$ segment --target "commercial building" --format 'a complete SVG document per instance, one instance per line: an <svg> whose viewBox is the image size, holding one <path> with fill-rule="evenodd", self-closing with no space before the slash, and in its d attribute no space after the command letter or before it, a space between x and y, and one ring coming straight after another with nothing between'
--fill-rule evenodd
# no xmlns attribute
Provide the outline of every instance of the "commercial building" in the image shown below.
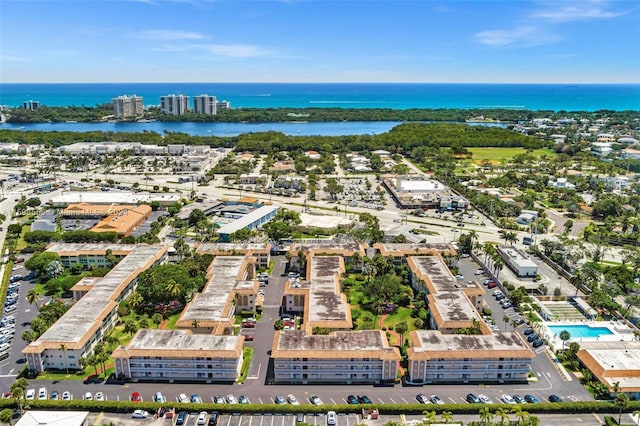
<svg viewBox="0 0 640 426"><path fill-rule="evenodd" d="M497 251L506 264L514 273L517 277L535 277L538 272L538 265L533 261L523 252L512 246L498 246Z"/></svg>
<svg viewBox="0 0 640 426"><path fill-rule="evenodd" d="M409 362L409 381L414 384L449 383L526 382L533 358L535 354L516 332L479 335L445 334L437 330L419 330L410 332L411 346L407 351Z"/></svg>
<svg viewBox="0 0 640 426"><path fill-rule="evenodd" d="M182 115L189 111L189 97L182 94L177 95L173 94L169 94L171 95L161 96L160 101L160 108L161 112L165 114L176 115Z"/></svg>
<svg viewBox="0 0 640 426"><path fill-rule="evenodd" d="M240 374L243 361L243 345L244 339L243 335L232 336L193 334L188 330L171 330L143 329L138 331L129 344L118 348L112 353L115 363L115 370L116 376L138 381L143 380L181 380L215 382L234 382Z"/></svg>
<svg viewBox="0 0 640 426"><path fill-rule="evenodd" d="M116 311L119 303L131 294L137 285L139 274L146 269L166 261L167 247L160 245L79 244L61 244L51 244L46 251L59 253L61 263L66 267L79 263L87 268L91 266L104 266L109 262L106 258L108 252L121 259L105 277L89 277L80 281L72 290L79 300L57 321L35 341L27 345L23 352L30 370L40 373L47 369L80 369L79 359L90 355L95 347L116 323L118 317Z"/></svg>
<svg viewBox="0 0 640 426"><path fill-rule="evenodd" d="M271 354L273 362L275 383L306 384L322 384L393 383L397 376L397 367L401 358L398 348L389 347L384 331L378 330L344 331L335 331L328 335L310 335L299 329L298 331L277 331L275 336Z"/></svg>
<svg viewBox="0 0 640 426"><path fill-rule="evenodd" d="M581 341L577 356L583 366L589 370L597 379L612 391L618 386L621 393L626 393L633 400L640 400L640 341Z"/></svg>
<svg viewBox="0 0 640 426"><path fill-rule="evenodd" d="M203 94L198 96L194 96L193 101L194 108L193 109L194 113L200 114L215 115L217 114L217 101L215 96L205 95L207 94Z"/></svg>
<svg viewBox="0 0 640 426"><path fill-rule="evenodd" d="M207 271L207 282L201 293L196 294L186 306L177 321L176 326L181 329L188 329L198 333L222 335L234 335L235 315L243 311L256 312L256 302L259 284L255 277L255 258L242 256L219 256L214 258Z"/></svg>
<svg viewBox="0 0 640 426"><path fill-rule="evenodd" d="M463 197L453 193L449 187L433 179L429 179L419 176L397 176L393 178L384 178L383 184L399 207L407 209L426 209L449 210L466 210L469 206L469 202Z"/></svg>
<svg viewBox="0 0 640 426"><path fill-rule="evenodd" d="M124 118L140 116L144 114L143 103L143 98L135 95L129 96L124 95L114 98L112 101L113 110L115 118Z"/></svg>
<svg viewBox="0 0 640 426"><path fill-rule="evenodd" d="M98 204L82 203L75 203L67 205L67 207L60 211L59 215L64 218L70 219L81 218L99 218L108 216L114 214L116 214L124 210L137 208L135 205Z"/></svg>
<svg viewBox="0 0 640 426"><path fill-rule="evenodd" d="M152 210L150 206L144 204L130 209L124 209L110 215L102 220L93 227L90 231L99 233L106 232L116 232L118 239L129 235L146 220L150 217Z"/></svg>
<svg viewBox="0 0 640 426"><path fill-rule="evenodd" d="M245 229L252 230L260 228L266 223L267 223L273 219L280 208L278 205L264 205L252 211L232 222L224 225L218 229L218 234L222 242L226 242L229 241L229 235L241 229Z"/></svg>

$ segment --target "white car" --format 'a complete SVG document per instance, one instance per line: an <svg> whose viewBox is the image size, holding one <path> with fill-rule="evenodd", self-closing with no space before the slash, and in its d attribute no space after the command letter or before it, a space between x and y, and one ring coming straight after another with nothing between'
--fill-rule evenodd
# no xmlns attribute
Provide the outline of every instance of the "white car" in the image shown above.
<svg viewBox="0 0 640 426"><path fill-rule="evenodd" d="M189 403L190 401L186 394L183 393L178 396L178 402L183 403Z"/></svg>
<svg viewBox="0 0 640 426"><path fill-rule="evenodd" d="M98 401L104 401L105 399L103 392L97 392L94 397L95 400Z"/></svg>
<svg viewBox="0 0 640 426"><path fill-rule="evenodd" d="M335 411L328 411L326 417L326 422L327 426L335 426L337 423L337 415Z"/></svg>
<svg viewBox="0 0 640 426"><path fill-rule="evenodd" d="M149 417L149 413L147 411L141 410L135 410L132 415L132 418L141 419L145 419Z"/></svg>
<svg viewBox="0 0 640 426"><path fill-rule="evenodd" d="M230 394L226 396L226 400L228 404L237 404L238 402L234 395Z"/></svg>
<svg viewBox="0 0 640 426"><path fill-rule="evenodd" d="M28 389L25 395L25 399L28 400L34 400L35 398L36 392L35 394L35 389Z"/></svg>
<svg viewBox="0 0 640 426"><path fill-rule="evenodd" d="M84 400L93 400L93 396L91 392L86 392L84 395Z"/></svg>
<svg viewBox="0 0 640 426"><path fill-rule="evenodd" d="M62 394L62 400L66 401L71 400L71 395L69 391L64 391Z"/></svg>
<svg viewBox="0 0 640 426"><path fill-rule="evenodd" d="M486 404L492 404L493 402L492 400L485 395L483 394L479 394L478 397L480 399L481 403Z"/></svg>
<svg viewBox="0 0 640 426"><path fill-rule="evenodd" d="M38 392L38 399L41 400L46 400L48 397L47 391L45 387L41 387Z"/></svg>
<svg viewBox="0 0 640 426"><path fill-rule="evenodd" d="M500 398L500 400L506 404L516 404L516 402L511 396L507 394L503 394Z"/></svg>
<svg viewBox="0 0 640 426"><path fill-rule="evenodd" d="M484 274L484 270L482 269L478 269L474 271L474 275L482 275Z"/></svg>
<svg viewBox="0 0 640 426"><path fill-rule="evenodd" d="M207 413L203 411L204 412L200 412L197 419L197 425L200 426L205 425L207 421Z"/></svg>
<svg viewBox="0 0 640 426"><path fill-rule="evenodd" d="M289 404L295 405L299 405L299 402L293 394L289 394L287 397L287 402L288 400Z"/></svg>

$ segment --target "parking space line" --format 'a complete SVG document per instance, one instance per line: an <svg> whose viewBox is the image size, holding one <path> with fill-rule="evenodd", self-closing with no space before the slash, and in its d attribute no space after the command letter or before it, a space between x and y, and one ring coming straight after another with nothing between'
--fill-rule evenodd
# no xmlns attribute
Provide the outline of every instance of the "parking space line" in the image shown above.
<svg viewBox="0 0 640 426"><path fill-rule="evenodd" d="M403 403L410 403L403 397L400 398L405 402Z"/></svg>

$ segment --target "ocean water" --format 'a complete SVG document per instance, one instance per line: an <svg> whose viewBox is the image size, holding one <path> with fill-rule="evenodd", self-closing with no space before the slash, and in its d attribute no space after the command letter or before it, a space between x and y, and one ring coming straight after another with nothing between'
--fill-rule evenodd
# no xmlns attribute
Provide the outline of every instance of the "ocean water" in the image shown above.
<svg viewBox="0 0 640 426"><path fill-rule="evenodd" d="M323 107L408 109L413 108L501 108L562 111L631 110L640 110L640 85L636 84L445 84L359 83L147 83L18 84L0 83L0 105L19 106L25 101L33 100L49 106L93 106L111 101L115 96L135 94L144 97L144 105L157 105L160 101L160 96L181 93L191 97L202 94L214 95L219 99L231 102L232 107L268 108L290 107L295 108Z"/></svg>

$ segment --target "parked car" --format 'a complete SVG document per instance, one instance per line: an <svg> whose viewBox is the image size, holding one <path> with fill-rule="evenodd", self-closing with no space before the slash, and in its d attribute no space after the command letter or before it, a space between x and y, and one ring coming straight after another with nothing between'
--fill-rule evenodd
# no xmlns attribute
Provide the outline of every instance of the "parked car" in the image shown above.
<svg viewBox="0 0 640 426"><path fill-rule="evenodd" d="M211 412L209 418L209 426L216 426L218 421L218 412Z"/></svg>
<svg viewBox="0 0 640 426"><path fill-rule="evenodd" d="M439 396L435 395L431 395L430 400L433 404L440 404L440 405L444 404L444 402Z"/></svg>
<svg viewBox="0 0 640 426"><path fill-rule="evenodd" d="M141 419L145 419L149 417L149 413L147 411L143 410L135 410L132 415L132 418Z"/></svg>
<svg viewBox="0 0 640 426"><path fill-rule="evenodd" d="M549 399L550 402L558 403L559 402L563 402L562 398L555 394L551 394L548 399Z"/></svg>
<svg viewBox="0 0 640 426"><path fill-rule="evenodd" d="M347 398L347 403L350 404L358 404L358 400L356 396L352 395L348 395Z"/></svg>
<svg viewBox="0 0 640 426"><path fill-rule="evenodd" d="M487 288L491 289L497 287L497 284L495 282L491 282L487 284Z"/></svg>
<svg viewBox="0 0 640 426"><path fill-rule="evenodd" d="M501 304L502 308L505 309L511 308L513 306L511 302L507 301L507 302Z"/></svg>
<svg viewBox="0 0 640 426"><path fill-rule="evenodd" d="M357 398L360 403L365 404L371 404L372 402L368 396L366 395L358 395Z"/></svg>
<svg viewBox="0 0 640 426"><path fill-rule="evenodd" d="M302 413L298 413L296 416L296 422L297 424L302 423L304 423L304 419L305 415Z"/></svg>
<svg viewBox="0 0 640 426"><path fill-rule="evenodd" d="M482 275L484 274L484 270L482 269L478 269L474 271L474 275L479 276L477 275Z"/></svg>
<svg viewBox="0 0 640 426"><path fill-rule="evenodd" d="M139 392L133 392L131 396L131 402L142 402L142 398Z"/></svg>
<svg viewBox="0 0 640 426"><path fill-rule="evenodd" d="M473 404L477 403L481 403L480 399L475 394L471 393L468 393L466 397L466 401L469 403L473 403Z"/></svg>
<svg viewBox="0 0 640 426"><path fill-rule="evenodd" d="M535 332L532 328L528 328L524 331L524 335L528 336L535 333Z"/></svg>
<svg viewBox="0 0 640 426"><path fill-rule="evenodd" d="M245 341L253 341L254 339L254 335L244 335Z"/></svg>
<svg viewBox="0 0 640 426"><path fill-rule="evenodd" d="M186 394L182 393L178 395L178 402L183 403L189 403L190 401Z"/></svg>
<svg viewBox="0 0 640 426"><path fill-rule="evenodd" d="M526 400L522 396L515 394L514 396L513 394L513 399L516 403L521 404L526 402Z"/></svg>
<svg viewBox="0 0 640 426"><path fill-rule="evenodd" d="M185 411L180 411L177 416L175 425L178 426L184 425L187 418L187 412Z"/></svg>
<svg viewBox="0 0 640 426"><path fill-rule="evenodd" d="M421 403L424 404L429 404L432 402L423 394L420 394L416 395L416 400Z"/></svg>
<svg viewBox="0 0 640 426"><path fill-rule="evenodd" d="M478 397L483 404L490 404L494 402L484 394L479 394Z"/></svg>
<svg viewBox="0 0 640 426"><path fill-rule="evenodd" d="M50 395L50 399L53 400L57 400L59 399L59 395L58 391L52 391Z"/></svg>
<svg viewBox="0 0 640 426"><path fill-rule="evenodd" d="M154 401L159 403L163 403L167 401L166 400L163 394L159 391L155 393L154 400Z"/></svg>
<svg viewBox="0 0 640 426"><path fill-rule="evenodd" d="M514 398L507 394L503 394L500 398L501 401L506 404L516 404L516 402L514 399Z"/></svg>
<svg viewBox="0 0 640 426"><path fill-rule="evenodd" d="M214 398L214 403L219 404L224 404L225 402L224 398L220 395L216 395Z"/></svg>
<svg viewBox="0 0 640 426"><path fill-rule="evenodd" d="M104 401L105 399L103 392L98 392L94 395L94 399L97 401Z"/></svg>
<svg viewBox="0 0 640 426"><path fill-rule="evenodd" d="M86 400L93 400L93 396L91 392L86 392L84 395L83 399Z"/></svg>
<svg viewBox="0 0 640 426"><path fill-rule="evenodd" d="M525 401L528 403L538 403L540 402L537 397L536 397L532 395L528 394L524 396Z"/></svg>
<svg viewBox="0 0 640 426"><path fill-rule="evenodd" d="M309 398L310 403L317 406L322 405L323 405L323 401L317 396L315 395L311 395Z"/></svg>
<svg viewBox="0 0 640 426"><path fill-rule="evenodd" d="M238 400L236 399L234 395L230 394L229 393L226 397L226 402L229 404L238 404Z"/></svg>
<svg viewBox="0 0 640 426"><path fill-rule="evenodd" d="M544 345L544 341L540 339L534 341L532 345L535 348L537 348Z"/></svg>
<svg viewBox="0 0 640 426"><path fill-rule="evenodd" d="M285 398L283 396L277 395L276 396L274 399L275 403L278 404L285 404L286 402Z"/></svg>
<svg viewBox="0 0 640 426"><path fill-rule="evenodd" d="M45 387L40 387L38 393L38 399L40 400L44 400L48 398L48 393Z"/></svg>
<svg viewBox="0 0 640 426"><path fill-rule="evenodd" d="M207 413L203 411L204 412L200 412L197 419L197 424L198 426L202 426L206 424L207 420Z"/></svg>
<svg viewBox="0 0 640 426"><path fill-rule="evenodd" d="M327 426L335 426L337 423L337 415L335 411L328 411L326 417L326 422Z"/></svg>
<svg viewBox="0 0 640 426"><path fill-rule="evenodd" d="M62 394L62 399L63 401L67 401L71 400L71 396L70 392L66 391L65 390Z"/></svg>
<svg viewBox="0 0 640 426"><path fill-rule="evenodd" d="M238 399L239 403L242 404L249 404L250 402L246 396L244 395L240 395Z"/></svg>
<svg viewBox="0 0 640 426"><path fill-rule="evenodd" d="M190 397L190 399L191 403L195 403L199 404L203 402L202 401L201 397L197 394L192 394Z"/></svg>
<svg viewBox="0 0 640 426"><path fill-rule="evenodd" d="M289 394L287 397L287 400L289 404L295 405L299 405L299 402L293 394Z"/></svg>
<svg viewBox="0 0 640 426"><path fill-rule="evenodd" d="M527 337L527 341L529 342L533 342L537 340L539 340L539 335L534 333L535 334L531 334Z"/></svg>

